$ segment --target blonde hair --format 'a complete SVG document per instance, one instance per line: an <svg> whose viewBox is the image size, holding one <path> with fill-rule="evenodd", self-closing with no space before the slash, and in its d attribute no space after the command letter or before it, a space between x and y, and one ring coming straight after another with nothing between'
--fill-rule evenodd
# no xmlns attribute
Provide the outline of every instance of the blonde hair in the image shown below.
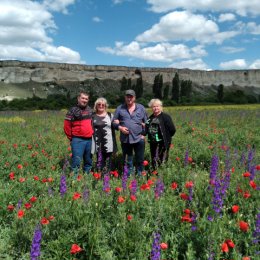
<svg viewBox="0 0 260 260"><path fill-rule="evenodd" d="M94 111L97 112L97 104L100 103L104 103L105 105L105 109L109 108L108 107L108 104L106 99L102 97L101 97L97 99L94 104Z"/></svg>
<svg viewBox="0 0 260 260"><path fill-rule="evenodd" d="M162 109L163 105L163 104L161 100L159 99L151 99L149 103L148 104L148 105L151 109L153 105L156 104L160 106Z"/></svg>

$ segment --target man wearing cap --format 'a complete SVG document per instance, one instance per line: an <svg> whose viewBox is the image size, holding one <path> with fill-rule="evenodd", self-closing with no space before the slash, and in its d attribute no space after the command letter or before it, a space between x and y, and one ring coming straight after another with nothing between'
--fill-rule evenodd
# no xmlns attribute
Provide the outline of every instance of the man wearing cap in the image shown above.
<svg viewBox="0 0 260 260"><path fill-rule="evenodd" d="M133 168L133 151L135 154L136 173L140 176L143 170L143 165L145 145L145 138L144 140L145 131L144 127L147 119L147 114L143 105L136 103L136 95L134 90L130 89L125 91L125 103L118 106L114 114L114 127L120 131L120 138L123 156L124 160L128 167L128 175L130 174Z"/></svg>

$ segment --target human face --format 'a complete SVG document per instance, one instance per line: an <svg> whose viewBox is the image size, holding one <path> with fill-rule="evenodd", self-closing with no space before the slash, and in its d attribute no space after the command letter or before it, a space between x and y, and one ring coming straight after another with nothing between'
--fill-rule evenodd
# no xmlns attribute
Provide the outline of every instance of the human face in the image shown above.
<svg viewBox="0 0 260 260"><path fill-rule="evenodd" d="M161 105L157 104L159 103L154 103L152 106L152 110L154 115L157 116L158 115L162 112L162 108Z"/></svg>
<svg viewBox="0 0 260 260"><path fill-rule="evenodd" d="M78 105L81 107L86 107L87 105L89 100L89 96L81 93L81 94L78 98Z"/></svg>
<svg viewBox="0 0 260 260"><path fill-rule="evenodd" d="M98 112L102 112L106 111L106 104L102 102L98 102L96 107Z"/></svg>
<svg viewBox="0 0 260 260"><path fill-rule="evenodd" d="M126 95L125 97L125 101L128 107L129 106L130 106L134 104L135 102L136 97L131 95Z"/></svg>

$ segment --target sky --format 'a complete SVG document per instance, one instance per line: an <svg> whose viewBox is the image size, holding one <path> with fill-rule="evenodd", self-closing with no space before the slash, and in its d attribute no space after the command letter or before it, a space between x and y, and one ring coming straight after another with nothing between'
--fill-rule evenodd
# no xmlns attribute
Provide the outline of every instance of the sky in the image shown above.
<svg viewBox="0 0 260 260"><path fill-rule="evenodd" d="M0 60L11 60L51 62L92 65L105 65L139 67L186 68L197 70L231 70L260 69L260 0L238 0L234 1L220 0L67 0L0 0Z"/></svg>

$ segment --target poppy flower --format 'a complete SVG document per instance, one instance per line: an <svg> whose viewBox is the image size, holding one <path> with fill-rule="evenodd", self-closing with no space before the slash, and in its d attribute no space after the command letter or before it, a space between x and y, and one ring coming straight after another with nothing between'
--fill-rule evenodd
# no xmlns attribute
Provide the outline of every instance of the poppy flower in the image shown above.
<svg viewBox="0 0 260 260"><path fill-rule="evenodd" d="M180 161L180 157L176 157L176 161Z"/></svg>
<svg viewBox="0 0 260 260"><path fill-rule="evenodd" d="M143 161L143 166L145 166L149 165L149 162L146 160Z"/></svg>
<svg viewBox="0 0 260 260"><path fill-rule="evenodd" d="M75 254L81 252L83 250L80 246L76 244L72 244L70 251L70 254Z"/></svg>
<svg viewBox="0 0 260 260"><path fill-rule="evenodd" d="M233 213L237 213L239 210L239 206L237 205L233 205L231 209Z"/></svg>
<svg viewBox="0 0 260 260"><path fill-rule="evenodd" d="M185 214L190 215L191 211L190 209L185 209L184 212Z"/></svg>
<svg viewBox="0 0 260 260"><path fill-rule="evenodd" d="M133 219L132 215L127 215L127 220L130 221Z"/></svg>
<svg viewBox="0 0 260 260"><path fill-rule="evenodd" d="M260 164L258 165L256 165L255 168L256 170L260 170Z"/></svg>
<svg viewBox="0 0 260 260"><path fill-rule="evenodd" d="M53 221L55 217L52 215L48 217L48 220L52 221L52 219Z"/></svg>
<svg viewBox="0 0 260 260"><path fill-rule="evenodd" d="M30 202L34 203L35 202L37 201L37 197L34 196L30 198Z"/></svg>
<svg viewBox="0 0 260 260"><path fill-rule="evenodd" d="M93 172L93 177L97 180L101 178L101 173L96 173L98 172L94 173Z"/></svg>
<svg viewBox="0 0 260 260"><path fill-rule="evenodd" d="M188 157L188 162L190 163L194 162L193 161L192 157Z"/></svg>
<svg viewBox="0 0 260 260"><path fill-rule="evenodd" d="M30 209L32 206L32 204L30 203L25 203L24 205L26 209Z"/></svg>
<svg viewBox="0 0 260 260"><path fill-rule="evenodd" d="M258 188L257 187L256 183L252 180L249 182L249 185L254 189Z"/></svg>
<svg viewBox="0 0 260 260"><path fill-rule="evenodd" d="M19 219L23 218L24 214L25 214L24 211L25 210L18 210L17 215L17 216Z"/></svg>
<svg viewBox="0 0 260 260"><path fill-rule="evenodd" d="M41 224L46 225L50 224L49 223L49 220L45 217L44 216L41 220Z"/></svg>
<svg viewBox="0 0 260 260"><path fill-rule="evenodd" d="M120 196L119 196L117 201L119 202L117 203L121 203L119 204L124 203L125 199L124 197Z"/></svg>
<svg viewBox="0 0 260 260"><path fill-rule="evenodd" d="M224 242L221 247L222 252L227 253L229 252L229 248L226 242Z"/></svg>
<svg viewBox="0 0 260 260"><path fill-rule="evenodd" d="M9 177L9 179L14 180L15 178L15 173L14 172L10 172Z"/></svg>
<svg viewBox="0 0 260 260"><path fill-rule="evenodd" d="M231 169L232 174L233 173L235 172L235 168L233 166Z"/></svg>
<svg viewBox="0 0 260 260"><path fill-rule="evenodd" d="M136 201L137 199L135 195L130 195L130 200L132 201Z"/></svg>
<svg viewBox="0 0 260 260"><path fill-rule="evenodd" d="M19 178L19 182L21 183L25 182L26 179L24 177L20 177L22 178Z"/></svg>
<svg viewBox="0 0 260 260"><path fill-rule="evenodd" d="M246 199L251 197L251 194L247 191L245 191L243 195L244 199L245 197Z"/></svg>
<svg viewBox="0 0 260 260"><path fill-rule="evenodd" d="M192 188L194 185L192 181L189 181L185 183L185 187L188 188Z"/></svg>
<svg viewBox="0 0 260 260"><path fill-rule="evenodd" d="M227 244L229 248L234 248L235 246L234 242L231 240L229 239L225 241Z"/></svg>
<svg viewBox="0 0 260 260"><path fill-rule="evenodd" d="M150 188L149 184L145 183L144 185L143 183L140 187L141 190L149 190Z"/></svg>
<svg viewBox="0 0 260 260"><path fill-rule="evenodd" d="M120 187L116 187L115 190L118 194L119 193L122 191L122 188Z"/></svg>
<svg viewBox="0 0 260 260"><path fill-rule="evenodd" d="M81 194L77 192L75 192L73 196L73 200L77 200L77 199L81 198Z"/></svg>
<svg viewBox="0 0 260 260"><path fill-rule="evenodd" d="M13 211L15 207L14 206L10 204L10 205L7 206L8 211Z"/></svg>
<svg viewBox="0 0 260 260"><path fill-rule="evenodd" d="M245 172L244 174L243 172L243 177L250 177L251 173L250 175L250 172Z"/></svg>
<svg viewBox="0 0 260 260"><path fill-rule="evenodd" d="M242 260L250 260L250 257L244 256L246 257L242 257Z"/></svg>
<svg viewBox="0 0 260 260"><path fill-rule="evenodd" d="M34 176L33 178L36 182L37 180L38 182L39 178L38 176Z"/></svg>
<svg viewBox="0 0 260 260"><path fill-rule="evenodd" d="M181 222L186 222L191 223L192 221L191 217L189 215L185 215L181 217Z"/></svg>
<svg viewBox="0 0 260 260"><path fill-rule="evenodd" d="M161 249L164 250L168 249L168 244L166 243L161 243L160 246Z"/></svg>
<svg viewBox="0 0 260 260"><path fill-rule="evenodd" d="M239 227L241 231L246 232L247 232L249 228L249 224L247 222L241 221L239 223Z"/></svg>
<svg viewBox="0 0 260 260"><path fill-rule="evenodd" d="M17 167L18 169L22 169L23 168L22 164L18 164Z"/></svg>
<svg viewBox="0 0 260 260"><path fill-rule="evenodd" d="M178 185L176 182L174 182L171 184L171 188L174 190L177 189Z"/></svg>
<svg viewBox="0 0 260 260"><path fill-rule="evenodd" d="M189 198L189 196L185 193L181 193L180 195L181 199L186 200L190 199Z"/></svg>

